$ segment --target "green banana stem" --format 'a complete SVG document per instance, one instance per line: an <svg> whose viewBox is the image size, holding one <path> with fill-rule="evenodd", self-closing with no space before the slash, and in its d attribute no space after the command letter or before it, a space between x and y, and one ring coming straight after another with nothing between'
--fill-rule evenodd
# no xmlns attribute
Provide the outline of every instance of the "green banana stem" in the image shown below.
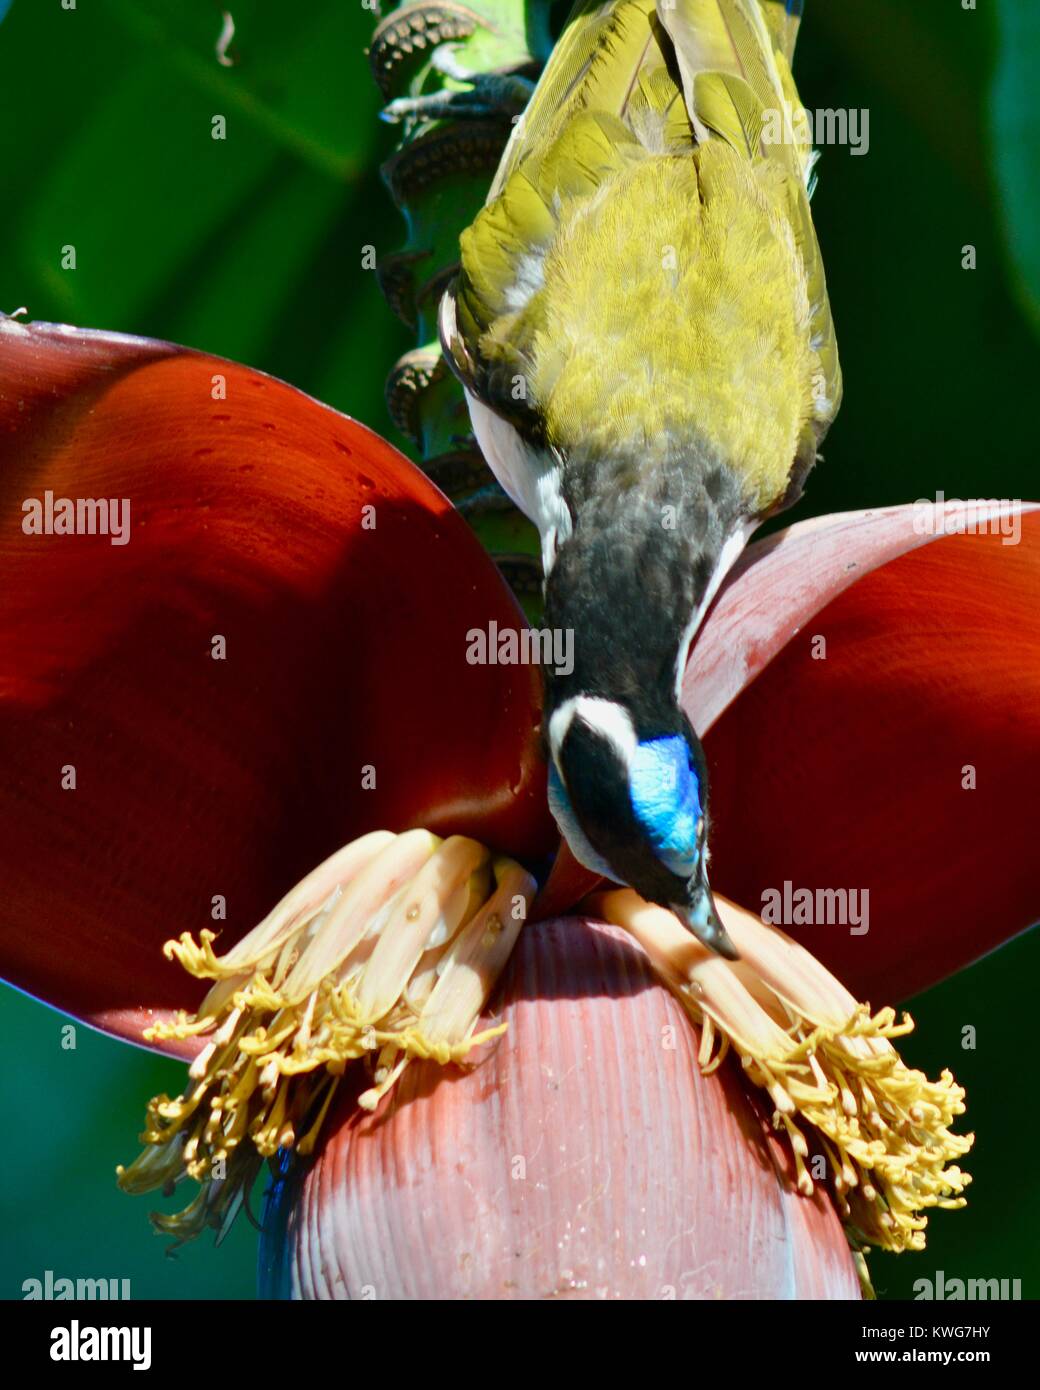
<svg viewBox="0 0 1040 1390"><path fill-rule="evenodd" d="M405 0L380 20L369 51L372 72L388 107L386 114L399 120L402 139L381 174L406 224L407 238L400 250L379 259L378 279L391 308L416 334L416 346L396 362L387 381L388 407L396 425L415 442L424 468L471 523L525 603L537 594L541 583L536 533L495 484L473 439L462 390L443 360L437 338L437 309L441 294L457 270L459 236L479 211L524 98L523 79L535 79L551 48L547 0L475 0L466 6L450 0ZM455 93L454 105L437 106L447 93ZM472 97L489 97L474 112Z"/></svg>

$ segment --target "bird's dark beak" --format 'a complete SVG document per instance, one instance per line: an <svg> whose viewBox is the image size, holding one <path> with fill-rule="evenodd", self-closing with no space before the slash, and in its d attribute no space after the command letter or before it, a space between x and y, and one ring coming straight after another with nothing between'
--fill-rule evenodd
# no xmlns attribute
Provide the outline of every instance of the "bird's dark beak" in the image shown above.
<svg viewBox="0 0 1040 1390"><path fill-rule="evenodd" d="M689 905L672 904L671 909L687 929L704 945L726 959L739 960L739 954L721 922L714 904L710 888L702 874L695 888Z"/></svg>

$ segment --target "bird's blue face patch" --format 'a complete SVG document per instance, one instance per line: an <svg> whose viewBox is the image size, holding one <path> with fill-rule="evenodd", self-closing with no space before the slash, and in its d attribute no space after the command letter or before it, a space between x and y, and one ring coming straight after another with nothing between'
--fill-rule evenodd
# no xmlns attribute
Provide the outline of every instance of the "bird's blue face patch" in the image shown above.
<svg viewBox="0 0 1040 1390"><path fill-rule="evenodd" d="M698 857L697 828L702 816L700 789L696 772L691 768L687 743L681 736L668 736L640 743L629 767L629 787L632 806L658 858L670 871L683 878L689 878L696 870Z"/></svg>

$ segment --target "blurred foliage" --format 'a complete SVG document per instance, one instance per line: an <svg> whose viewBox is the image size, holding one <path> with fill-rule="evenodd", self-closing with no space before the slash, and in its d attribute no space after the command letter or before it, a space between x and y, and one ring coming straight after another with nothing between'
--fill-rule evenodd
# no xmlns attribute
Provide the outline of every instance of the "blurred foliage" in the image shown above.
<svg viewBox="0 0 1040 1390"><path fill-rule="evenodd" d="M1037 169L1040 146L1040 111L1036 99L1036 61L1040 48L1040 9L1035 0L1000 0L999 17L1001 39L999 63L992 86L991 107L992 141L1002 196L1004 221L1009 248L1020 279L1021 292L1035 327L1040 330L1040 176Z"/></svg>
<svg viewBox="0 0 1040 1390"><path fill-rule="evenodd" d="M179 1094L186 1078L183 1065L103 1037L82 1025L75 1025L75 1049L63 1046L66 1017L5 987L0 995L0 1033L8 1055L0 1084L0 1099L9 1117L18 1116L18 1138L7 1182L0 1189L0 1299L22 1298L25 1279L43 1279L48 1268L58 1278L129 1279L131 1298L252 1298L256 1287L256 1233L246 1219L238 1221L218 1251L209 1239L199 1240L166 1257L171 1240L152 1231L146 1215L157 1206L174 1212L186 1205L187 1187L173 1201L128 1197L116 1188L115 1167L137 1156L147 1099L158 1093Z"/></svg>
<svg viewBox="0 0 1040 1390"><path fill-rule="evenodd" d="M57 5L15 4L0 32L0 108L4 129L20 137L6 142L0 175L0 306L9 311L26 303L33 317L160 336L247 361L290 380L330 403L386 429L381 389L389 361L408 345L408 334L387 313L373 271L361 272L363 246L389 247L398 235L397 216L384 191L378 168L392 141L377 119L380 102L364 53L375 20L371 11L348 0L314 0L296 8L253 0L235 6L234 67L221 67L214 51L222 27L220 7L202 0L102 0L67 12ZM60 270L60 247L71 242L78 249L75 273ZM211 139L212 117L226 117L227 139Z"/></svg>
<svg viewBox="0 0 1040 1390"><path fill-rule="evenodd" d="M386 370L414 341L387 309L372 271L362 269L363 246L389 255L405 235L378 173L395 137L377 122L380 99L364 55L376 17L357 0L309 0L306 6L236 2L232 68L216 61L221 7L198 0L81 0L77 9L17 0L0 29L0 126L8 135L0 162L0 309L27 306L33 317L149 334L238 358L281 376L393 437L382 394ZM1038 360L1030 319L1038 293L1036 110L1031 84L1040 56L1034 0L1003 0L981 0L974 11L953 0L817 0L809 4L795 70L808 107L870 109L870 153L825 149L815 206L844 360L847 400L796 517L935 495L1035 497L1035 425L1029 412ZM20 1121L3 1196L0 1297L20 1297L22 1280L43 1274L130 1277L134 1297L247 1297L255 1289L253 1232L242 1221L219 1252L202 1241L167 1262L145 1219L147 1204L118 1194L111 1169L133 1155L147 1096L181 1086L181 1068L79 1029L76 1051L61 1049L60 1016L8 990L0 998L0 1032L5 1048L0 1104ZM881 1295L911 1297L915 1278L1021 1277L1027 1298L1040 1291L1040 1204L1031 1169L1037 1126L1030 1103L1018 1104L1017 1086L1040 951L1036 932L913 1003L919 1031L905 1046L908 1059L935 1072L948 1064L969 1089L969 1123L979 1132L968 1211L933 1216L926 1255L872 1260ZM77 271L60 270L61 247L77 245ZM213 115L226 116L227 140L211 140ZM978 269L961 269L966 245L977 248ZM977 1029L977 1050L961 1047L967 1025Z"/></svg>

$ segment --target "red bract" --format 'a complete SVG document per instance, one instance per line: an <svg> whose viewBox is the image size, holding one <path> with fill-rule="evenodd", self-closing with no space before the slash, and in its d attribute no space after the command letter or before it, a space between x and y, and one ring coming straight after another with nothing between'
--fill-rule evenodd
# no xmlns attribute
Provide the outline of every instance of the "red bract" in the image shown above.
<svg viewBox="0 0 1040 1390"><path fill-rule="evenodd" d="M135 1038L154 1012L194 1004L200 991L160 955L164 939L212 923L213 895L227 900L226 942L240 936L307 870L346 840L381 824L473 833L523 856L545 854L554 842L537 749L538 677L531 668L468 666L466 631L523 621L509 593L467 526L422 474L372 432L277 381L236 364L161 343L8 321L0 324L0 469L5 501L0 529L0 746L5 900L3 966L8 979L112 1032ZM25 535L22 503L56 497L130 499L130 541L121 547L102 535ZM75 767L76 790L61 788L66 766ZM226 660L213 660L215 637L226 640Z"/></svg>
<svg viewBox="0 0 1040 1390"><path fill-rule="evenodd" d="M765 890L804 886L869 891L869 932L857 936L841 925L789 926L789 930L861 997L877 1002L907 997L961 968L1035 922L1040 913L1032 794L1040 776L1040 511L1030 507L1021 518L1021 543L1007 545L1000 534L946 535L923 544L913 525L915 509L906 506L858 518L832 518L791 529L724 594L687 673L684 694L696 717L698 673L722 652L751 678L779 643L766 637L771 602L787 642L713 725L706 746L714 778L713 881L721 892L761 912ZM845 587L845 582L894 548L898 556ZM813 656L823 637L826 659Z"/></svg>

